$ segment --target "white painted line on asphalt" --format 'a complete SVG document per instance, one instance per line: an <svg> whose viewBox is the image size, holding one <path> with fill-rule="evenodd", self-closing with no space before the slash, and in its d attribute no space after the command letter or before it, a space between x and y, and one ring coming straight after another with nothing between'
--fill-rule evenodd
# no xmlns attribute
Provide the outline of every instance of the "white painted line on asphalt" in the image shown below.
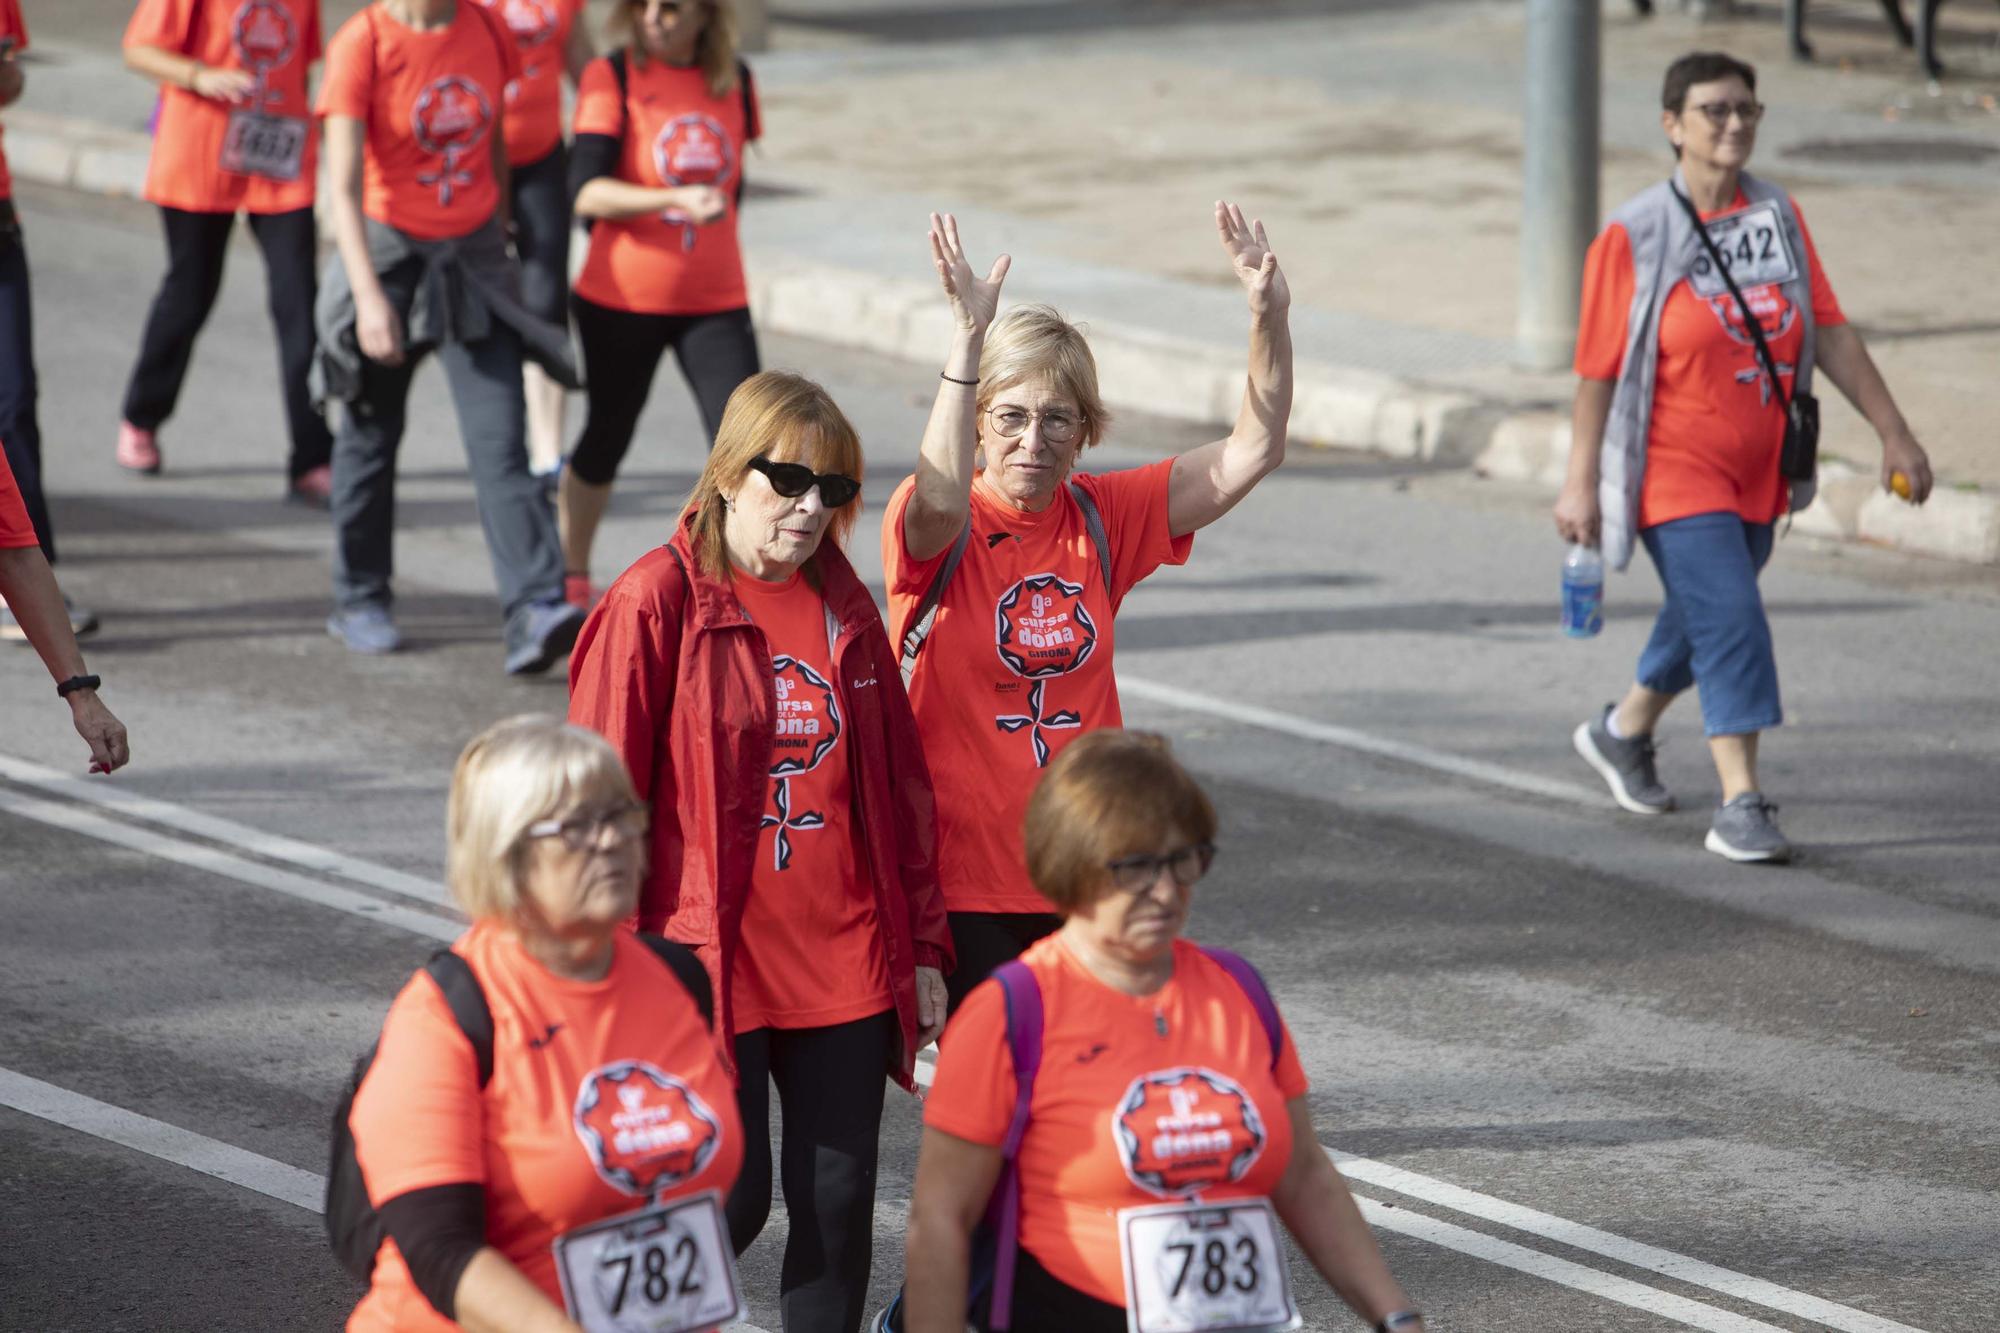
<svg viewBox="0 0 2000 1333"><path fill-rule="evenodd" d="M1848 1333L1923 1333L1911 1326L1843 1306L1759 1279L1426 1176L1328 1147L1327 1152L1346 1178L1383 1188L1643 1269Z"/></svg>
<svg viewBox="0 0 2000 1333"><path fill-rule="evenodd" d="M0 778L70 800L95 805L124 815L232 845L267 858L448 907L452 906L448 893L441 884L327 849L127 790L113 781L89 780L0 753Z"/></svg>
<svg viewBox="0 0 2000 1333"><path fill-rule="evenodd" d="M1121 694L1191 712L1200 713L1307 740L1314 741L1400 762L1530 796L1600 809L1612 808L1610 799L1604 790L1452 754L1339 725L1326 723L1119 673L1117 683Z"/></svg>
<svg viewBox="0 0 2000 1333"><path fill-rule="evenodd" d="M185 841L114 820L89 810L0 788L0 810L125 848L442 941L455 940L466 928L463 921L411 907L401 906L230 854L205 844Z"/></svg>

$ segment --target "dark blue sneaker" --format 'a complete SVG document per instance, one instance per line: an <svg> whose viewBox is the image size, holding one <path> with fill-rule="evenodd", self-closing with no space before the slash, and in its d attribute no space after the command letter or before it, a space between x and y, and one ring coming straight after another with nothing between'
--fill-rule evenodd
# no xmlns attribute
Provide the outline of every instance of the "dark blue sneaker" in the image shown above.
<svg viewBox="0 0 2000 1333"><path fill-rule="evenodd" d="M401 646L402 640L386 606L368 604L359 607L335 611L326 622L327 631L333 637L342 641L349 651L362 654L377 655L393 652Z"/></svg>
<svg viewBox="0 0 2000 1333"><path fill-rule="evenodd" d="M570 651L586 618L586 611L560 598L524 606L510 618L507 625L505 671L511 675L529 675L545 672Z"/></svg>

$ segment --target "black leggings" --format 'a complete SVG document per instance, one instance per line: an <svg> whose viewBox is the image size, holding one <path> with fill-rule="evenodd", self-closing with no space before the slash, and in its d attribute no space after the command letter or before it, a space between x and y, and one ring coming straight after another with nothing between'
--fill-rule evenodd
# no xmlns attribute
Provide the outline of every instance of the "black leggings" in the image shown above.
<svg viewBox="0 0 2000 1333"><path fill-rule="evenodd" d="M947 979L948 1012L955 1013L967 995L1000 965L1020 955L1033 943L1059 929L1063 918L1046 913L949 912L948 922L954 944L955 968Z"/></svg>
<svg viewBox="0 0 2000 1333"><path fill-rule="evenodd" d="M209 316L221 286L234 213L192 212L164 207L160 209L168 252L168 269L148 315L123 406L124 420L141 429L154 430L173 414L198 335ZM263 254L267 276L267 305L277 337L282 387L291 440L288 474L294 479L330 461L332 438L322 417L313 407L306 380L316 347L313 313L317 289L317 236L312 208L277 214L249 215L249 226Z"/></svg>
<svg viewBox="0 0 2000 1333"><path fill-rule="evenodd" d="M1105 1303L1051 1275L1025 1248L1018 1249L1010 1321L1012 1330L1061 1330L1065 1333L1124 1333L1128 1326L1126 1307ZM990 1321L982 1309L974 1324L985 1333L990 1330Z"/></svg>
<svg viewBox="0 0 2000 1333"><path fill-rule="evenodd" d="M893 1008L873 1017L828 1027L805 1029L757 1029L736 1035L734 1049L740 1079L737 1096L746 1140L743 1168L725 1206L733 1245L739 1255L760 1235L770 1211L772 1178L769 1132L771 1082L776 1082L783 1118L780 1181L790 1221L780 1280L780 1310L785 1333L855 1333L863 1316L870 1278L878 1141L888 1069L901 1035Z"/></svg>
<svg viewBox="0 0 2000 1333"><path fill-rule="evenodd" d="M573 303L587 385L587 417L568 464L576 477L589 484L610 485L631 442L661 357L671 347L695 396L712 446L726 403L735 388L761 368L750 313L746 307L703 315L653 315L606 308L576 294Z"/></svg>
<svg viewBox="0 0 2000 1333"><path fill-rule="evenodd" d="M41 444L38 421L38 386L33 352L32 305L28 261L10 200L0 200L0 441L45 558L53 565L56 558L54 537L43 488Z"/></svg>
<svg viewBox="0 0 2000 1333"><path fill-rule="evenodd" d="M526 308L547 321L560 325L567 322L568 273L571 230L570 196L567 187L567 152L560 142L547 156L511 170L511 196L516 251L520 261L522 301Z"/></svg>

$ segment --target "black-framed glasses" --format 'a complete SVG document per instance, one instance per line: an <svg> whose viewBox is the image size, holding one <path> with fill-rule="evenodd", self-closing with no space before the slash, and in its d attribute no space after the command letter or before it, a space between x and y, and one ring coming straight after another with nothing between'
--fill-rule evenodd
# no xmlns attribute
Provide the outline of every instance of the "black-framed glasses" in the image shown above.
<svg viewBox="0 0 2000 1333"><path fill-rule="evenodd" d="M1145 891L1155 884L1162 869L1169 872L1176 884L1182 887L1191 886L1204 876L1212 864L1216 849L1212 843L1203 842L1177 848L1161 854L1127 856L1106 863L1112 887L1131 894Z"/></svg>
<svg viewBox="0 0 2000 1333"><path fill-rule="evenodd" d="M1691 106L1688 110L1701 112L1718 131L1726 128L1732 115L1741 119L1745 127L1754 127L1759 121L1765 110L1764 104L1754 101L1718 101Z"/></svg>
<svg viewBox="0 0 2000 1333"><path fill-rule="evenodd" d="M523 833L530 839L558 837L569 850L582 851L603 846L604 831L608 828L616 831L618 842L643 837L649 825L648 810L642 805L621 805L603 810L577 813L561 819L547 819L531 823Z"/></svg>
<svg viewBox="0 0 2000 1333"><path fill-rule="evenodd" d="M837 473L820 474L801 464L773 462L762 454L751 460L749 466L765 476L776 493L786 498L799 498L817 484L823 504L829 509L837 509L853 501L860 493L861 483L853 478Z"/></svg>
<svg viewBox="0 0 2000 1333"><path fill-rule="evenodd" d="M1016 406L1003 404L988 407L987 413L996 433L1005 438L1016 438L1024 434L1034 421L1040 420L1043 440L1058 445L1070 443L1076 438L1082 426L1081 417L1065 409L1033 411Z"/></svg>

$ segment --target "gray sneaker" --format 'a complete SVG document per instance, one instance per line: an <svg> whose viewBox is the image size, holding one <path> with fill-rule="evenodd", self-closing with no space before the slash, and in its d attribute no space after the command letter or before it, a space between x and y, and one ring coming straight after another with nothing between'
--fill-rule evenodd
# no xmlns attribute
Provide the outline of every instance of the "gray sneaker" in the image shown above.
<svg viewBox="0 0 2000 1333"><path fill-rule="evenodd" d="M335 611L327 620L327 630L331 636L342 641L349 651L361 654L376 655L391 653L401 647L402 638L387 608L376 604L366 604L352 608Z"/></svg>
<svg viewBox="0 0 2000 1333"><path fill-rule="evenodd" d="M1606 723L1615 705L1607 705L1595 719L1579 725L1572 736L1575 750L1606 782L1614 798L1621 807L1637 814L1658 815L1675 809L1675 799L1658 778L1655 763L1656 746L1650 735L1622 739L1612 736Z"/></svg>
<svg viewBox="0 0 2000 1333"><path fill-rule="evenodd" d="M1770 817L1780 808L1757 792L1747 792L1718 807L1705 840L1706 848L1736 862L1788 862L1792 855L1792 848Z"/></svg>

